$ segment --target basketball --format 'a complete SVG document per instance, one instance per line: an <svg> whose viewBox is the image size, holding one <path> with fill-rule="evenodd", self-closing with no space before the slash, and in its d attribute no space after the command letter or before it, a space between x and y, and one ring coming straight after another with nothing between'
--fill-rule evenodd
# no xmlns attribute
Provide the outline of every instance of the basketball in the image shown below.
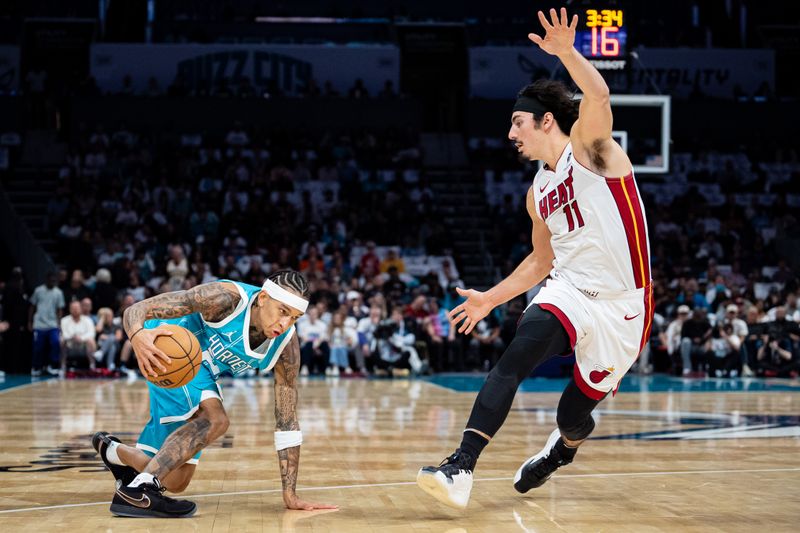
<svg viewBox="0 0 800 533"><path fill-rule="evenodd" d="M167 364L161 361L162 365L166 366L166 371L160 372L158 368L154 368L158 376L146 376L151 383L164 388L177 388L185 385L194 378L202 361L200 344L197 338L187 329L177 325L167 324L160 326L173 332L172 336L162 335L157 337L153 345L171 358L171 364Z"/></svg>

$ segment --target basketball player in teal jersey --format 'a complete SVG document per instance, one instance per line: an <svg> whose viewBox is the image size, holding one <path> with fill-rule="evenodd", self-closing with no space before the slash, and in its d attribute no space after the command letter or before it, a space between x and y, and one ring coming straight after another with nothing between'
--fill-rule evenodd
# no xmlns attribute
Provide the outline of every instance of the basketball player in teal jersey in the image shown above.
<svg viewBox="0 0 800 533"><path fill-rule="evenodd" d="M203 360L195 377L185 386L172 389L161 388L148 382L151 418L141 434L135 447L123 444L114 436L104 432L94 434L93 445L116 479L117 487L110 509L114 515L134 517L188 517L196 512L196 503L165 497L162 491L181 492L187 487L193 475L202 449L224 434L229 424L217 378L224 373L235 375L250 369L275 370L275 441L281 472L284 503L287 508L304 510L337 508L330 505L309 503L298 498L295 490L302 436L296 414L297 393L296 382L300 365L300 350L294 324L307 308L308 285L304 277L296 271L284 270L270 275L262 287L229 281L207 283L188 290L162 294L137 303L126 310L123 323L143 374L154 376L170 358L153 345L156 337L170 334L161 324L177 324L191 331L201 343Z"/></svg>

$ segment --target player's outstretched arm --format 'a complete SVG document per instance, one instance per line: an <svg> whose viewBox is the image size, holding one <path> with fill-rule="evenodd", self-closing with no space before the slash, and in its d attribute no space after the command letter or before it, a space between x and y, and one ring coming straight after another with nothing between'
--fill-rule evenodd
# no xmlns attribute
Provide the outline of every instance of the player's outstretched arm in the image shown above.
<svg viewBox="0 0 800 533"><path fill-rule="evenodd" d="M449 318L454 325L461 324L458 329L459 333L469 334L478 322L488 315L494 307L500 305L521 294L542 281L548 274L552 267L554 255L550 242L551 234L548 228L535 211L535 206L532 186L528 192L526 199L526 207L533 222L532 236L533 250L518 266L509 276L486 292L457 289L458 293L468 299L449 313Z"/></svg>
<svg viewBox="0 0 800 533"><path fill-rule="evenodd" d="M602 156L614 143L612 137L613 117L610 102L610 91L604 79L597 69L575 49L574 45L578 16L574 14L570 22L565 8L561 8L559 16L555 9L550 9L550 20L542 11L537 12L545 33L544 37L532 33L528 35L529 39L549 54L557 56L583 94L579 111L579 117L569 134L574 143L589 152L598 153ZM630 168L624 153L619 155L622 161L604 161L616 170L619 165ZM597 168L601 171L608 168ZM612 154L615 160L617 154Z"/></svg>
<svg viewBox="0 0 800 533"><path fill-rule="evenodd" d="M278 441L285 438L299 442L303 439L299 435L300 428L297 416L297 379L300 367L300 346L296 332L287 346L282 353L274 368L276 435L276 444L281 474L284 503L288 509L306 510L323 509L337 509L334 505L312 503L301 500L296 494L296 484L299 465L300 445L291 446L280 449L281 445Z"/></svg>
<svg viewBox="0 0 800 533"><path fill-rule="evenodd" d="M154 346L155 338L161 335L171 335L168 329L158 328L148 330L144 329L144 322L149 319L175 318L198 312L208 321L218 321L227 316L235 309L241 298L239 292L233 284L225 282L212 282L197 286L185 291L177 291L158 295L136 303L125 310L122 323L136 356L141 372L146 375L156 375L154 367L164 372L165 368L159 360L169 362L168 356Z"/></svg>

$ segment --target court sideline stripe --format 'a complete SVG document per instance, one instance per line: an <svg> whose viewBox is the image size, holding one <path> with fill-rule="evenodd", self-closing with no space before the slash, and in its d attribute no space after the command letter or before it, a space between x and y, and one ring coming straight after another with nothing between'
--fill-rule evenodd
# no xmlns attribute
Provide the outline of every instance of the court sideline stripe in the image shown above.
<svg viewBox="0 0 800 533"><path fill-rule="evenodd" d="M641 472L629 472L585 474L562 475L553 477L552 480L563 480L572 478L623 477L681 475L706 474L751 473L786 472L800 472L800 467L796 468L758 469L723 470L671 471ZM313 487L298 488L301 491L317 491L399 486L414 485L415 481L400 482ZM109 505L109 501L56 505L4 510L0 511L0 515L20 512L41 511L45 510L104 505ZM184 497L192 499L214 497L225 497L247 495L265 494L282 492L282 489L266 489L260 490L187 495ZM513 477L499 477L497 478L487 478L475 479L474 482L497 481L511 481Z"/></svg>
<svg viewBox="0 0 800 533"><path fill-rule="evenodd" d="M0 394L5 393L11 391L16 391L25 388L41 384L53 379L55 378L46 378L48 379L43 379L35 382L25 383L18 385L14 385L7 388L0 389Z"/></svg>

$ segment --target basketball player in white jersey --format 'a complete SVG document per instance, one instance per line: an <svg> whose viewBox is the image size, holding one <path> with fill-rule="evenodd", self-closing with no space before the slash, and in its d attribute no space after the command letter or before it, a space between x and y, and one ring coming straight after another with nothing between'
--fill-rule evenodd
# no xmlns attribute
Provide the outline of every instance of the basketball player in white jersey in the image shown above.
<svg viewBox="0 0 800 533"><path fill-rule="evenodd" d="M646 220L628 156L612 138L612 115L609 90L601 75L574 47L577 15L569 22L565 8L559 14L551 8L550 19L538 12L546 36L528 35L544 51L559 58L583 94L579 106L560 82L541 80L521 90L512 112L508 136L527 159L544 161L527 194L526 206L533 223L533 251L507 279L485 292L458 289L468 299L451 312L450 318L467 335L493 308L521 294L551 276L521 317L514 339L487 378L475 402L459 448L438 466L421 468L416 480L421 488L445 504L464 509L472 488L472 475L479 455L505 421L520 382L539 364L552 356L576 352L573 376L562 395L557 410L557 426L540 452L522 463L514 478L515 489L522 493L543 484L559 467L571 463L579 446L595 428L591 412L608 393L615 393L623 376L635 361L649 335L653 312Z"/></svg>

